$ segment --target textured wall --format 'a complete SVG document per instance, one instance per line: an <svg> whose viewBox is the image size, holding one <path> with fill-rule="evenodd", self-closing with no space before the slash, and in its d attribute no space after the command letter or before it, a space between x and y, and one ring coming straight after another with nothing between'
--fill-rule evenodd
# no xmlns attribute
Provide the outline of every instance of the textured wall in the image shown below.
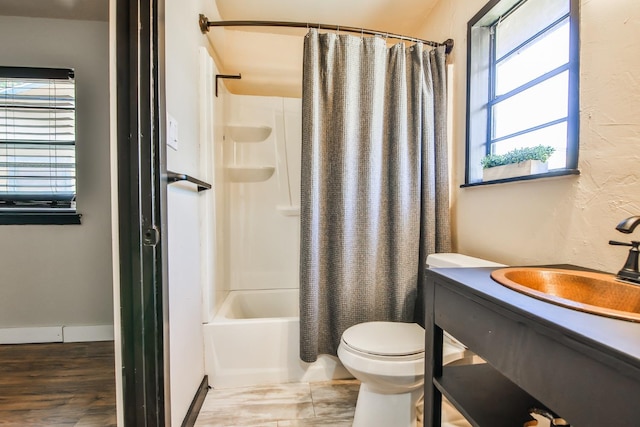
<svg viewBox="0 0 640 427"><path fill-rule="evenodd" d="M621 267L626 257L626 248L608 246L608 239L631 240L613 229L618 221L630 215L640 215L640 55L640 2L629 0L607 2L583 0L581 6L580 138L579 177L574 176L461 189L464 177L466 70L466 23L487 2L483 0L456 1L441 0L426 21L421 36L437 40L455 38L456 46L449 60L454 66L453 90L454 94L453 117L453 184L452 213L455 249L460 252L509 264L570 263L615 272ZM633 238L639 240L638 231Z"/></svg>

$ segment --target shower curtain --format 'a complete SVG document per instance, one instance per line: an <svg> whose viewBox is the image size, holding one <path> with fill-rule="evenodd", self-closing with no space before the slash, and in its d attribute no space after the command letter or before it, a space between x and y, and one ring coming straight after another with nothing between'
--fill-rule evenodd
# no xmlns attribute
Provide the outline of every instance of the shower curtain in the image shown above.
<svg viewBox="0 0 640 427"><path fill-rule="evenodd" d="M336 354L343 330L355 324L368 321L421 321L423 309L417 301L427 253L450 251L450 239L446 131L446 84L444 47L426 50L419 44L408 47L401 43L388 48L384 39L320 33L312 28L305 38L304 47L300 283L300 358L308 362L316 361L318 354Z"/></svg>

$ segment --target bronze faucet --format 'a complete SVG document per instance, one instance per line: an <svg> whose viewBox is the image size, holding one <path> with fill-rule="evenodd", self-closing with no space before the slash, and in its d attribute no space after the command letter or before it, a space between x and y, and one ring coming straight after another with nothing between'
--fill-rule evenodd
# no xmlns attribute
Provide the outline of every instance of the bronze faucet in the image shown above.
<svg viewBox="0 0 640 427"><path fill-rule="evenodd" d="M632 282L635 284L640 284L639 256L640 252L640 241L632 241L629 243L610 240L608 244L612 245L627 246L631 247L626 261L624 266L617 274L616 278L623 281ZM616 227L617 230L623 233L628 234L632 233L636 227L640 224L640 216L633 216L621 221Z"/></svg>

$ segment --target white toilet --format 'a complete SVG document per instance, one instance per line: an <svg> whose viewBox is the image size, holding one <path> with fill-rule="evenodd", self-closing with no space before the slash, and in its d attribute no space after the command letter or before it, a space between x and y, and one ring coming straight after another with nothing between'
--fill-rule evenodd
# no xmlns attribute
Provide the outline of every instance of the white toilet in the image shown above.
<svg viewBox="0 0 640 427"><path fill-rule="evenodd" d="M352 427L415 427L417 416L416 406L423 394L425 338L423 328L416 323L384 322L367 322L352 326L344 331L338 350L338 356L345 368L361 383ZM503 265L459 254L432 254L427 259L428 267L495 267ZM445 364L464 358L467 352L464 346L445 334L443 359Z"/></svg>

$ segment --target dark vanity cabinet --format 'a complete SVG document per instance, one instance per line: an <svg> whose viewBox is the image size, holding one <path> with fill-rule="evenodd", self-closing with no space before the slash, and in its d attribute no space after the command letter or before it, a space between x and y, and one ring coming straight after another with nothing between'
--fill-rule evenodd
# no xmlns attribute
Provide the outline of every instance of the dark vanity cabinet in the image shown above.
<svg viewBox="0 0 640 427"><path fill-rule="evenodd" d="M529 408L548 409L577 427L640 427L640 324L588 314L547 303L513 291L493 281L490 276L491 268L453 268L426 270L425 299L425 325L426 335L424 427L440 426L441 399L443 395L476 427L517 427L532 419L529 415ZM442 367L442 343L444 329L488 363Z"/></svg>

